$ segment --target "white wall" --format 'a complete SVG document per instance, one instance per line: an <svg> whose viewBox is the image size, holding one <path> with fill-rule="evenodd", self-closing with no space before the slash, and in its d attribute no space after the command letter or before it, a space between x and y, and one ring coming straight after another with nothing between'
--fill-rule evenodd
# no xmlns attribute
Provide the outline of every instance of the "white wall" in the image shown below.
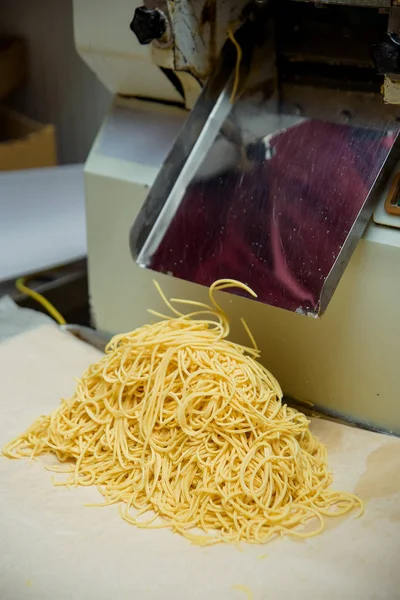
<svg viewBox="0 0 400 600"><path fill-rule="evenodd" d="M95 135L111 101L111 95L75 52L73 35L72 0L0 0L0 34L13 34L26 38L29 54L29 73L27 85L14 96L10 101L17 109L34 118L44 122L52 122L57 128L59 163L68 163L81 162L85 160Z"/></svg>

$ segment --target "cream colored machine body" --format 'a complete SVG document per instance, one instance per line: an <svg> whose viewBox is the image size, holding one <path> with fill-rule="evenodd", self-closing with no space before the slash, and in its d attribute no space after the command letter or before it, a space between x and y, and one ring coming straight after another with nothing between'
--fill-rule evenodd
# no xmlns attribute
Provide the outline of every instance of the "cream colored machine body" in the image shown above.
<svg viewBox="0 0 400 600"><path fill-rule="evenodd" d="M90 0L75 0L74 8L76 46L82 57L116 95L114 103L100 130L86 164L85 175L89 257L89 284L93 319L97 328L112 333L130 330L148 321L147 308L160 308L161 302L154 290L153 279L157 278L167 296L206 299L208 289L195 283L144 269L134 263L129 247L129 232L177 136L214 66L225 40L229 24L245 21L250 10L259 10L245 0L147 3L148 10L162 12L162 20L156 14L156 26L141 16L132 27L143 41L159 36L152 44L140 45L129 25L138 3L123 0L113 3ZM263 361L280 381L287 396L300 402L313 403L328 413L356 420L366 425L400 434L400 381L398 366L400 351L400 320L398 312L400 293L400 217L396 210L396 182L400 167L397 163L381 187L372 218L356 248L322 317L315 319L284 309L224 293L220 299L232 319L232 338L236 341L248 341L238 319L243 316L256 337ZM373 35L370 27L358 27L356 16L354 30L340 29L343 39L337 39L337 29L330 30L325 17L319 33L313 24L313 5L308 6L311 17L303 23L310 45L305 49L300 43L294 46L291 31L296 32L296 16L278 36L281 55L278 61L272 48L265 60L281 66L283 74L277 85L286 113L301 121L316 105L323 106L327 118L335 123L349 121L356 115L365 124L371 111L386 122L398 120L396 65L389 64L385 53L386 29L393 36L395 15L386 0L362 2L369 20L379 14L379 25ZM366 86L368 73L353 90L347 80L357 81L356 68L380 73L389 105L385 104L378 89ZM222 173L231 159L232 147L228 143L205 166ZM365 49L372 46L377 59L375 66ZM286 2L297 11L300 3ZM346 7L337 7L347 19ZM318 36L324 39L324 45L315 43Z"/></svg>

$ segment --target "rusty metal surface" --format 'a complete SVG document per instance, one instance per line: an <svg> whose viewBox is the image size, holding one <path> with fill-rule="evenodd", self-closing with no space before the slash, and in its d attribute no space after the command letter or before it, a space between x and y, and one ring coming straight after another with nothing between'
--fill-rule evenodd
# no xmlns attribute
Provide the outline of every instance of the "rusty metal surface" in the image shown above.
<svg viewBox="0 0 400 600"><path fill-rule="evenodd" d="M337 5L357 7L363 7L386 8L390 8L391 4L391 0L291 0L298 2L306 2L319 5L319 6L330 5Z"/></svg>
<svg viewBox="0 0 400 600"><path fill-rule="evenodd" d="M249 4L248 0L191 0L169 0L168 4L173 28L175 45L174 50L175 70L189 71L199 79L203 80L209 75L217 60L227 36L228 26L238 20L245 6Z"/></svg>

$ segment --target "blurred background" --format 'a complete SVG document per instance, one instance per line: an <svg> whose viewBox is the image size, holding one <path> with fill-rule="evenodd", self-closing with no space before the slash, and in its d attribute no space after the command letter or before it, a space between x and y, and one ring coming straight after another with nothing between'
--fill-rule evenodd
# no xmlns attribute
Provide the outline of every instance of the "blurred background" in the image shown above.
<svg viewBox="0 0 400 600"><path fill-rule="evenodd" d="M88 303L86 263L86 237L83 180L83 165L100 125L110 105L112 96L79 57L74 46L72 0L3 0L0 4L0 296L8 293L19 305L40 308L25 286L44 294L52 304L56 305L67 321L85 324L90 322Z"/></svg>

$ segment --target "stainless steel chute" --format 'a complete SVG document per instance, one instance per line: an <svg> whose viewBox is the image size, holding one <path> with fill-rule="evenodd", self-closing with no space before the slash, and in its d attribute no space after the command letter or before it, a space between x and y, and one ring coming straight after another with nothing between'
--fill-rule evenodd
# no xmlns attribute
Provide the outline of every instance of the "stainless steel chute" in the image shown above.
<svg viewBox="0 0 400 600"><path fill-rule="evenodd" d="M138 265L207 286L219 278L233 278L251 285L261 302L312 316L323 314L369 220L378 197L399 156L396 142L398 126L388 110L363 110L357 119L346 111L337 114L338 94L346 95L351 92L336 90L333 95L335 111L330 113L326 90L309 98L312 114L288 99L288 85L280 95L271 40L265 30L258 36L259 24L248 22L237 32L238 40L243 50L239 90L234 102L230 102L235 75L236 53L230 41L225 46L219 62L187 120L162 168L132 228L130 240L132 253ZM362 104L368 108L368 98L364 93Z"/></svg>

